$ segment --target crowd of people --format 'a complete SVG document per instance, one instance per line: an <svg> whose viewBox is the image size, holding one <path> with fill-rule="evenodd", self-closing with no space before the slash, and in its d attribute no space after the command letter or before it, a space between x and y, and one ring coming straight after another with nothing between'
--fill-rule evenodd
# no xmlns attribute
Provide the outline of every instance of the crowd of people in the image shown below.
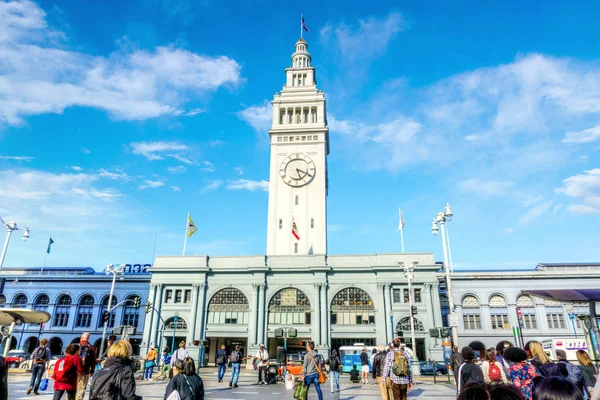
<svg viewBox="0 0 600 400"><path fill-rule="evenodd" d="M568 360L565 350L556 350L556 361L551 360L545 352L541 343L537 341L530 341L522 348L512 346L509 342L502 341L494 348L487 349L481 365L475 361L475 352L471 347L465 347L459 352L455 345L450 361L450 365L456 380L458 400L600 400L600 385L597 378L598 370L586 351L577 350L577 365Z"/></svg>

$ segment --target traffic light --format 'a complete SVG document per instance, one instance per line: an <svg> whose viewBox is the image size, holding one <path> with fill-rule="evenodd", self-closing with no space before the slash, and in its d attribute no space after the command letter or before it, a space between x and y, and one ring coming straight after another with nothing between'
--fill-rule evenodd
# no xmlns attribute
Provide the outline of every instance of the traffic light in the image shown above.
<svg viewBox="0 0 600 400"><path fill-rule="evenodd" d="M276 338L280 338L284 336L283 333L283 329L281 328L276 328L274 332L274 335Z"/></svg>
<svg viewBox="0 0 600 400"><path fill-rule="evenodd" d="M299 341L299 346L304 346L304 342L303 341Z"/></svg>
<svg viewBox="0 0 600 400"><path fill-rule="evenodd" d="M150 313L153 307L152 306L152 302L149 301L146 305L145 312L146 314Z"/></svg>
<svg viewBox="0 0 600 400"><path fill-rule="evenodd" d="M291 338L296 338L297 336L297 329L293 328L290 328L288 331L288 337Z"/></svg>
<svg viewBox="0 0 600 400"><path fill-rule="evenodd" d="M141 301L140 297L135 297L133 300L133 307L137 309L138 308L140 307L140 303Z"/></svg>
<svg viewBox="0 0 600 400"><path fill-rule="evenodd" d="M102 315L102 321L104 322L108 322L110 319L110 312L108 311L104 311Z"/></svg>
<svg viewBox="0 0 600 400"><path fill-rule="evenodd" d="M411 314L414 315L412 316L417 315L417 306L412 306L411 309Z"/></svg>

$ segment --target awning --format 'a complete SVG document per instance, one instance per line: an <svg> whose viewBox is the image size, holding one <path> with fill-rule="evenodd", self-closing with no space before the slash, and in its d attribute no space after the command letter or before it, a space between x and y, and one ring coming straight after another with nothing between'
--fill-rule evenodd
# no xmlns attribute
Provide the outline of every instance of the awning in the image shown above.
<svg viewBox="0 0 600 400"><path fill-rule="evenodd" d="M50 321L51 316L48 312L42 311L18 308L2 308L0 311L0 325L8 325L13 323L41 324Z"/></svg>
<svg viewBox="0 0 600 400"><path fill-rule="evenodd" d="M557 290L552 289L548 290L525 290L521 292L524 294L539 297L546 299L564 302L600 302L600 289L555 289Z"/></svg>

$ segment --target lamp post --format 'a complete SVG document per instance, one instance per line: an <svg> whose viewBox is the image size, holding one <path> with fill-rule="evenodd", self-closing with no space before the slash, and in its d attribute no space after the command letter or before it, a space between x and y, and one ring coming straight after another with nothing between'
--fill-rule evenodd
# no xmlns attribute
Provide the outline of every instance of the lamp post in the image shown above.
<svg viewBox="0 0 600 400"><path fill-rule="evenodd" d="M410 312L409 316L410 320L411 340L412 350L414 359L412 365L412 372L414 376L420 375L420 367L418 361L416 345L415 332L414 326L413 303L412 281L414 277L414 270L418 262L414 261L412 266L407 265L404 267L405 275L408 281L409 301Z"/></svg>
<svg viewBox="0 0 600 400"><path fill-rule="evenodd" d="M390 333L391 338L390 343L395 337L395 333L393 319L394 313L390 311L389 316L391 331L390 330L391 334Z"/></svg>
<svg viewBox="0 0 600 400"><path fill-rule="evenodd" d="M177 325L179 316L179 312L175 312L174 317L174 326L172 342L172 351L175 351L175 340Z"/></svg>
<svg viewBox="0 0 600 400"><path fill-rule="evenodd" d="M441 232L443 249L445 276L446 274L446 284L449 302L450 311L449 318L450 326L452 330L453 342L454 345L458 346L458 321L455 313L454 312L454 302L452 293L451 278L448 254L448 246L445 227L445 223L452 221L453 214L448 202L443 212L438 213L432 224L432 234L437 235L441 229Z"/></svg>
<svg viewBox="0 0 600 400"><path fill-rule="evenodd" d="M5 226L7 230L7 234L1 255L0 256L0 269L2 268L5 257L10 239L12 232L16 230L24 230L22 237L22 239L25 243L29 238L30 228L26 227L22 229L18 227L16 222L12 221L6 222L0 217L0 222Z"/></svg>
<svg viewBox="0 0 600 400"><path fill-rule="evenodd" d="M113 274L112 282L111 287L107 309L108 317L104 320L103 331L99 355L101 357L104 351L105 341L108 324L111 318L110 312L112 312L111 305L112 307L112 302L116 277L119 274L123 274L125 266L124 264L108 264L105 270L106 275Z"/></svg>

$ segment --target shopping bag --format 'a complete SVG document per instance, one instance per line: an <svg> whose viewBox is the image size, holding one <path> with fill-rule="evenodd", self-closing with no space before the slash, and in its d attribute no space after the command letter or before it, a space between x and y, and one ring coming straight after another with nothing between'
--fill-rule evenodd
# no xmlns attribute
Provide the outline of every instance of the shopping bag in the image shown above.
<svg viewBox="0 0 600 400"><path fill-rule="evenodd" d="M48 386L48 378L41 379L40 390L43 391L47 390Z"/></svg>
<svg viewBox="0 0 600 400"><path fill-rule="evenodd" d="M294 398L298 400L307 400L308 386L305 385L303 381L297 383L296 386L294 394Z"/></svg>

